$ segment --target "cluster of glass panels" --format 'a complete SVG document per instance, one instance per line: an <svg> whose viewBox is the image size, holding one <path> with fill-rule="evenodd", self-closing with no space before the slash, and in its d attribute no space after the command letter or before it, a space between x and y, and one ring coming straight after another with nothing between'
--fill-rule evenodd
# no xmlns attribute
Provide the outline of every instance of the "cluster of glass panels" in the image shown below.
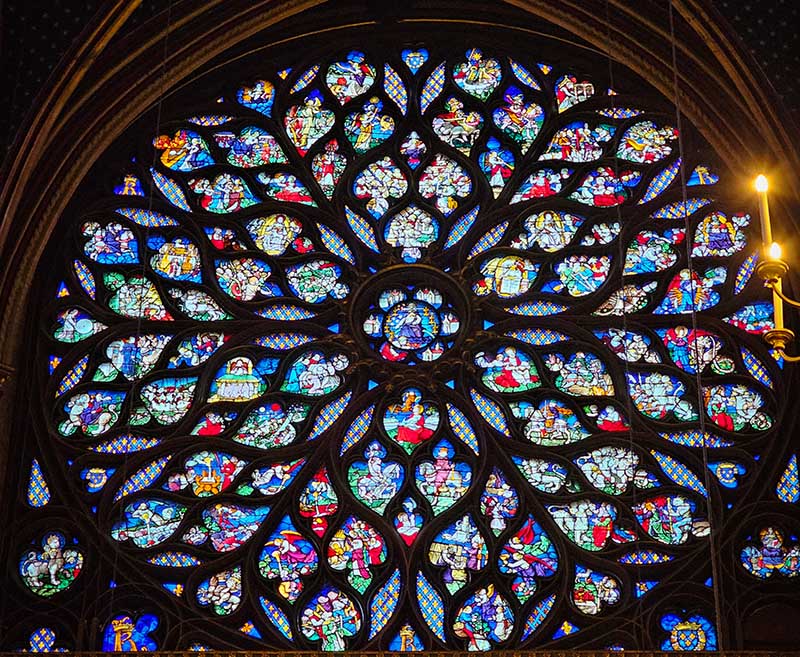
<svg viewBox="0 0 800 657"><path fill-rule="evenodd" d="M585 647L708 650L718 645L709 568L709 533L728 524L741 487L758 471L761 448L780 416L779 367L758 336L771 327L772 309L752 277L757 247L750 215L726 205L717 174L704 162L681 158L675 120L572 72L530 58L471 48L450 54L419 47L381 55L350 50L305 67L267 72L217 100L216 111L167 120L148 144L153 164L133 160L103 200L74 217L67 226L68 262L44 321L50 380L41 393L48 407L45 453L31 462L26 499L40 528L18 545L18 582L27 598L78 609L90 590L103 590L100 647L105 650L204 649L261 644L308 649L490 649L582 640ZM798 574L797 538L766 526L742 548L740 570L758 579ZM32 619L29 650L56 650L67 643ZM787 502L799 499L796 457L776 486ZM643 608L654 609L647 646L621 620L641 616ZM82 522L63 524L57 509L66 503L83 516ZM212 637L194 638L207 620L220 617ZM184 633L168 633L179 617L190 620ZM92 550L116 555L112 567Z"/></svg>

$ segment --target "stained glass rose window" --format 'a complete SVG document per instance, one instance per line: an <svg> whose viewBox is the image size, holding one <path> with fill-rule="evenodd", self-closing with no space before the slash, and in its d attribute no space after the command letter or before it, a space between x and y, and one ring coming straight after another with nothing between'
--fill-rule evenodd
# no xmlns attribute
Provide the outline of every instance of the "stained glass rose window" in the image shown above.
<svg viewBox="0 0 800 657"><path fill-rule="evenodd" d="M53 477L36 461L28 501L46 511L55 481L71 482L59 496L87 516L82 531L39 533L19 551L19 578L31 596L67 598L106 569L88 546L115 556L115 583L137 582L152 589L149 606L118 608L102 622L105 649L184 648L167 631L174 613L198 627L212 619L222 647L248 640L301 649L489 649L557 642L583 631L611 637L618 619L651 607L657 644L710 648L716 641L707 563L711 533L724 527L731 514L724 503L757 466L752 446L762 442L781 414L773 383L779 369L757 336L771 325L771 307L751 279L757 256L751 216L727 205L715 168L681 145L675 118L532 55L465 47L451 53L418 47L382 56L352 48L294 69L272 70L225 91L213 108L165 117L104 198L75 212L65 234L66 266L39 345L50 354L48 448ZM757 541L742 552L747 569L757 576L795 573L788 539L777 562L761 563ZM675 573L690 583L689 602L669 583Z"/></svg>

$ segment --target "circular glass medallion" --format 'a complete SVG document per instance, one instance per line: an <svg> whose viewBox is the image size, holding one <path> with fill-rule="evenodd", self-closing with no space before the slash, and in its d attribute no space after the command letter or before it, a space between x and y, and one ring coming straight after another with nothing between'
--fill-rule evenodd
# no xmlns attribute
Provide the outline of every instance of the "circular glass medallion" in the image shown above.
<svg viewBox="0 0 800 657"><path fill-rule="evenodd" d="M436 310L426 303L418 301L410 301L397 304L387 313L384 323L384 333L389 343L396 348L404 350L416 350L428 346L437 336L440 329L440 321Z"/></svg>
<svg viewBox="0 0 800 657"><path fill-rule="evenodd" d="M386 361L410 365L437 360L455 345L461 335L467 310L459 284L442 272L423 265L415 265L382 272L366 282L359 292L359 297L368 299L369 308L364 314L353 318L366 342L365 346Z"/></svg>

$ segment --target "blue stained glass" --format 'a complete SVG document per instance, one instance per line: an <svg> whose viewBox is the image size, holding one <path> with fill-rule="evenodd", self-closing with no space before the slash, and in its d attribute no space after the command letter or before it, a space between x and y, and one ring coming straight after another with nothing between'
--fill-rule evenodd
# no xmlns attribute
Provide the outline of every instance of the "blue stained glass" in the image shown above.
<svg viewBox="0 0 800 657"><path fill-rule="evenodd" d="M314 317L316 313L312 311L296 306L288 304L274 304L256 311L257 314L264 318L282 321L297 321Z"/></svg>
<svg viewBox="0 0 800 657"><path fill-rule="evenodd" d="M102 645L103 652L134 652L138 651L151 652L158 650L158 646L153 635L160 624L158 616L151 614L132 615L122 614L111 619L105 628Z"/></svg>
<svg viewBox="0 0 800 657"><path fill-rule="evenodd" d="M125 196L137 196L141 197L145 196L141 183L138 177L130 173L124 174L124 176L121 184L114 187L114 194Z"/></svg>
<svg viewBox="0 0 800 657"><path fill-rule="evenodd" d="M65 393L75 386L83 377L87 369L89 360L89 356L85 355L71 368L61 381L56 391L56 396L59 396Z"/></svg>
<svg viewBox="0 0 800 657"><path fill-rule="evenodd" d="M530 614L525 624L525 628L523 632L523 641L535 632L547 617L552 609L556 599L556 595L550 595L537 603L532 609Z"/></svg>
<svg viewBox="0 0 800 657"><path fill-rule="evenodd" d="M745 347L741 347L741 353L743 361L748 372L760 383L770 388L774 388L772 380L763 362Z"/></svg>
<svg viewBox="0 0 800 657"><path fill-rule="evenodd" d="M177 182L152 168L150 170L154 183L159 190L172 205L186 211L191 211L183 191Z"/></svg>
<svg viewBox="0 0 800 657"><path fill-rule="evenodd" d="M719 462L710 462L708 465L709 468L723 486L730 489L738 488L739 483L738 478L746 474L747 470L743 464L733 461L721 461Z"/></svg>
<svg viewBox="0 0 800 657"><path fill-rule="evenodd" d="M519 329L505 332L505 335L510 337L535 346L545 346L572 339L568 336L555 330L537 328Z"/></svg>
<svg viewBox="0 0 800 657"><path fill-rule="evenodd" d="M651 453L659 464L665 474L677 484L685 487L707 497L707 491L704 485L695 474L690 471L688 467L666 454L651 449Z"/></svg>
<svg viewBox="0 0 800 657"><path fill-rule="evenodd" d="M260 597L260 603L268 619L286 639L292 640L293 636L291 622L284 612L273 602L264 597Z"/></svg>
<svg viewBox="0 0 800 657"><path fill-rule="evenodd" d="M436 68L426 82L422 90L420 101L420 107L421 115L425 113L433 101L437 98L444 88L445 76L445 63L443 62Z"/></svg>
<svg viewBox="0 0 800 657"><path fill-rule="evenodd" d="M705 165L698 165L692 172L686 182L687 186L710 185L716 184L719 180L719 176L714 173Z"/></svg>
<svg viewBox="0 0 800 657"><path fill-rule="evenodd" d="M178 221L162 213L140 208L119 208L115 211L126 217L135 223L148 228L160 227L179 226Z"/></svg>
<svg viewBox="0 0 800 657"><path fill-rule="evenodd" d="M43 507L49 502L51 497L49 489L40 465L37 459L33 459L31 463L30 474L27 489L27 501L29 505L35 508L39 508Z"/></svg>
<svg viewBox="0 0 800 657"><path fill-rule="evenodd" d="M423 617L434 635L442 641L446 640L444 632L444 606L442 598L422 573L418 573L416 582L417 598L418 604Z"/></svg>
<svg viewBox="0 0 800 657"><path fill-rule="evenodd" d="M669 562L673 560L672 556L667 554L661 553L651 550L640 550L627 553L618 559L619 563L629 565L638 565L643 566Z"/></svg>
<svg viewBox="0 0 800 657"><path fill-rule="evenodd" d="M501 240L509 225L509 221L503 221L498 224L485 233L476 243L469 253L468 258L470 259L496 245Z"/></svg>
<svg viewBox="0 0 800 657"><path fill-rule="evenodd" d="M56 293L56 298L63 298L69 296L69 290L65 282L61 281L58 286Z"/></svg>
<svg viewBox="0 0 800 657"><path fill-rule="evenodd" d="M751 278L754 272L758 257L758 253L753 253L747 257L739 268L735 277L734 290L734 294L739 294L745 287Z"/></svg>
<svg viewBox="0 0 800 657"><path fill-rule="evenodd" d="M779 500L786 503L796 503L800 501L800 472L798 468L798 459L797 454L792 454L788 460L786 467L779 480L776 489L776 494Z"/></svg>
<svg viewBox="0 0 800 657"><path fill-rule="evenodd" d="M325 247L332 253L353 265L356 263L355 258L352 252L340 235L323 224L317 223L321 239Z"/></svg>
<svg viewBox="0 0 800 657"><path fill-rule="evenodd" d="M305 71L297 80L290 90L290 93L294 94L306 88L313 80L316 76L319 70L319 65L314 65Z"/></svg>
<svg viewBox="0 0 800 657"><path fill-rule="evenodd" d="M529 302L525 302L508 307L508 312L516 315L531 316L547 316L557 314L565 311L568 307L564 305L548 301L533 301Z"/></svg>
<svg viewBox="0 0 800 657"><path fill-rule="evenodd" d="M214 650L209 645L198 642L193 642L187 646L187 650L193 652L209 652Z"/></svg>
<svg viewBox="0 0 800 657"><path fill-rule="evenodd" d="M443 248L448 249L455 245L465 236L472 226L480 210L480 206L477 206L455 221L451 228Z"/></svg>
<svg viewBox="0 0 800 657"><path fill-rule="evenodd" d="M275 89L271 82L264 80L257 80L250 86L244 86L237 91L237 101L244 106L254 110L266 116L270 116L275 94Z"/></svg>
<svg viewBox="0 0 800 657"><path fill-rule="evenodd" d="M512 70L517 79L524 84L535 90L541 90L541 88L536 80L529 70L514 60L509 58L509 62Z"/></svg>
<svg viewBox="0 0 800 657"><path fill-rule="evenodd" d="M160 444L161 440L157 438L137 436L125 434L91 447L92 450L100 453L121 454L132 453L152 448Z"/></svg>
<svg viewBox="0 0 800 657"><path fill-rule="evenodd" d="M641 597L658 585L660 581L654 580L637 581L634 590L635 594L637 598Z"/></svg>
<svg viewBox="0 0 800 657"><path fill-rule="evenodd" d="M405 115L407 110L408 95L402 80L392 67L386 64L384 70L384 89L388 96L393 100L400 110L401 114Z"/></svg>
<svg viewBox="0 0 800 657"><path fill-rule="evenodd" d="M421 48L413 50L407 49L402 51L401 56L404 61L412 73L416 75L420 68L427 62L429 54L427 50L428 49Z"/></svg>
<svg viewBox="0 0 800 657"><path fill-rule="evenodd" d="M511 150L502 147L499 141L492 136L487 143L487 149L478 157L478 163L486 178L492 190L494 198L498 198L505 187L507 181L512 177L516 164L515 156ZM522 145L527 148L528 141L524 141ZM503 120L503 117L497 117L497 120Z"/></svg>
<svg viewBox="0 0 800 657"><path fill-rule="evenodd" d="M246 635L254 637L259 639L262 637L260 632L252 620L247 620L239 629L239 631Z"/></svg>
<svg viewBox="0 0 800 657"><path fill-rule="evenodd" d="M715 448L728 447L733 445L733 443L707 432L704 433L698 430L693 430L681 432L665 433L658 434L664 439L677 444L690 447L698 447Z"/></svg>
<svg viewBox="0 0 800 657"><path fill-rule="evenodd" d="M80 539L87 566L107 568L88 551L110 537L135 562L154 575L150 592L185 618L235 613L228 625L216 624L214 641L235 648L255 641L332 651L521 648L551 641L632 645L609 606L639 604L654 620L650 640L686 649L715 644L712 618L660 585L664 573L709 542L703 498L721 497L721 527L733 532L741 494L765 478L778 515L800 501L797 455L767 460L764 450L786 401L778 373L759 340L772 323L772 305L757 291L751 221L708 168L677 159L676 134L664 117L569 71L501 53L436 44L436 59L418 45L382 58L374 42L368 55L354 49L277 72L214 92L211 104L169 108L165 134L145 139L115 173L95 204L87 187L65 225L58 297L48 301L35 354L49 355L50 378L42 384L50 440L47 463L34 444L24 446L23 512L37 522L65 507L84 509ZM100 631L124 648L187 649L193 639L127 603L100 616ZM734 539L732 554L748 546L753 570L765 556L755 539ZM682 165L695 189L680 196ZM640 443L622 445L632 427ZM686 255L706 259L687 270ZM132 573L117 574L121 592ZM680 621L658 627L670 612ZM612 164L614 152L630 164Z"/></svg>
<svg viewBox="0 0 800 657"><path fill-rule="evenodd" d="M619 107L612 108L597 110L597 113L608 118L623 119L631 118L639 115L643 113L643 111L635 108Z"/></svg>
<svg viewBox="0 0 800 657"><path fill-rule="evenodd" d="M114 496L114 501L117 501L126 496L132 494L149 486L161 473L172 458L172 454L169 454L150 463L139 470L126 480Z"/></svg>
<svg viewBox="0 0 800 657"><path fill-rule="evenodd" d="M389 644L389 650L394 652L423 651L425 650L424 644L414 629L409 623L405 623Z"/></svg>
<svg viewBox="0 0 800 657"><path fill-rule="evenodd" d="M725 282L727 274L725 267L715 267L715 268L703 271L685 269L680 271L668 285L667 292L661 304L654 310L654 314L682 314L706 310L716 305L720 299L720 293L712 288Z"/></svg>
<svg viewBox="0 0 800 657"><path fill-rule="evenodd" d="M162 583L162 586L171 593L177 597L180 597L183 593L183 588L184 590L183 584L177 583Z"/></svg>
<svg viewBox="0 0 800 657"><path fill-rule="evenodd" d="M232 120L233 117L225 115L199 115L197 116L191 117L187 120L191 123L202 126L210 126L212 127L222 125Z"/></svg>
<svg viewBox="0 0 800 657"><path fill-rule="evenodd" d="M692 198L684 202L682 201L670 203L655 211L651 216L655 218L670 219L685 219L701 208L713 202L709 199L703 198Z"/></svg>
<svg viewBox="0 0 800 657"><path fill-rule="evenodd" d="M372 638L382 631L393 615L399 599L401 587L401 579L399 570L395 570L384 585L377 592L373 597L370 606L371 625L370 626L369 637Z"/></svg>
<svg viewBox="0 0 800 657"><path fill-rule="evenodd" d="M553 635L552 639L558 639L576 633L581 629L579 627L567 620L564 620Z"/></svg>
<svg viewBox="0 0 800 657"><path fill-rule="evenodd" d="M365 219L348 208L345 208L345 211L348 223L356 236L369 248L377 253L380 251L376 241L373 229Z"/></svg>
<svg viewBox="0 0 800 657"><path fill-rule="evenodd" d="M479 447L476 434L474 430L464 414L456 407L449 403L447 404L448 418L449 422L455 436L463 442L477 455L479 454Z"/></svg>
<svg viewBox="0 0 800 657"><path fill-rule="evenodd" d="M154 565L164 567L175 567L182 568L196 566L203 562L196 557L187 553L175 551L170 551L157 554L149 558L148 562Z"/></svg>
<svg viewBox="0 0 800 657"><path fill-rule="evenodd" d="M319 410L317 417L308 437L309 441L315 440L335 423L349 403L352 397L352 392L349 391L332 402L328 403Z"/></svg>
<svg viewBox="0 0 800 657"><path fill-rule="evenodd" d="M87 491L91 493L96 493L102 490L115 471L113 468L92 467L83 469L80 473L80 476L83 481Z"/></svg>
<svg viewBox="0 0 800 657"><path fill-rule="evenodd" d="M29 649L25 652L38 653L63 652L68 652L67 648L55 647L56 633L49 628L43 627L37 629L29 635Z"/></svg>
<svg viewBox="0 0 800 657"><path fill-rule="evenodd" d="M375 405L373 404L360 413L348 429L343 439L340 451L340 455L342 455L355 444L362 439L368 430L372 420L375 408Z"/></svg>
<svg viewBox="0 0 800 657"><path fill-rule="evenodd" d="M259 337L253 340L254 344L267 348L283 351L290 350L315 340L314 336L298 333L276 333Z"/></svg>
<svg viewBox="0 0 800 657"><path fill-rule="evenodd" d="M661 649L669 651L713 651L717 649L716 631L712 622L700 615L687 616L683 614L668 614L662 617L660 621L661 627L669 633L661 645Z"/></svg>
<svg viewBox="0 0 800 657"><path fill-rule="evenodd" d="M490 426L505 436L510 437L510 431L501 407L495 402L481 394L476 389L471 389L470 393L473 403L478 411Z"/></svg>
<svg viewBox="0 0 800 657"><path fill-rule="evenodd" d="M73 264L74 270L80 284L83 289L90 298L94 300L96 293L96 285L94 277L88 267L81 260L75 260Z"/></svg>
<svg viewBox="0 0 800 657"><path fill-rule="evenodd" d="M681 163L681 159L679 158L671 164L653 178L639 203L642 204L650 201L657 197L669 187L675 179L680 169Z"/></svg>
<svg viewBox="0 0 800 657"><path fill-rule="evenodd" d="M760 334L774 328L773 315L774 309L771 302L757 302L745 306L734 313L724 318L725 321L734 326L750 333Z"/></svg>

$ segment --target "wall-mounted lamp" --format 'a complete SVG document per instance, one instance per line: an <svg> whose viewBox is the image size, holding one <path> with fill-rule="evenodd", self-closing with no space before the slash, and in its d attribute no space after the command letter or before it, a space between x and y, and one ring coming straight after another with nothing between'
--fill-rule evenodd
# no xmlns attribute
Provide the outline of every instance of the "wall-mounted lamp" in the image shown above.
<svg viewBox="0 0 800 657"><path fill-rule="evenodd" d="M800 357L789 356L784 351L788 345L794 341L795 336L794 332L784 326L783 302L793 307L800 308L800 303L789 298L782 292L782 281L789 269L788 265L782 258L782 250L779 244L773 241L772 236L767 193L769 187L767 178L763 175L758 175L755 181L755 188L758 194L762 234L763 254L759 263L756 268L757 275L764 280L765 286L771 289L773 293L774 319L775 327L764 334L764 339L783 359L789 362L800 362Z"/></svg>

